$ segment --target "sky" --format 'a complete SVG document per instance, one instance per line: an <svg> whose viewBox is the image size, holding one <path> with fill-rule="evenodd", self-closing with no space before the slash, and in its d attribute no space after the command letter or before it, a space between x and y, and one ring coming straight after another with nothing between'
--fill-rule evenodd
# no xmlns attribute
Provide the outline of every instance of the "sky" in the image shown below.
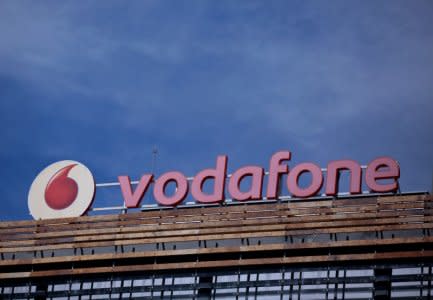
<svg viewBox="0 0 433 300"><path fill-rule="evenodd" d="M214 167L217 155L228 154L228 172L245 165L268 166L271 155L280 150L292 151L291 168L299 162L312 161L323 167L331 160L350 158L365 165L378 156L390 156L399 162L401 169L400 187L403 192L432 190L433 171L433 1L192 1L25 1L1 0L0 5L0 197L2 202L0 220L31 219L27 205L27 193L34 178L47 165L60 160L70 159L82 162L91 170L97 183L117 181L117 175L129 175L133 180L153 170L156 175L175 169L190 177L202 169ZM122 200L119 188L97 188L94 206L121 205ZM152 151L158 149L155 166L152 162Z"/></svg>

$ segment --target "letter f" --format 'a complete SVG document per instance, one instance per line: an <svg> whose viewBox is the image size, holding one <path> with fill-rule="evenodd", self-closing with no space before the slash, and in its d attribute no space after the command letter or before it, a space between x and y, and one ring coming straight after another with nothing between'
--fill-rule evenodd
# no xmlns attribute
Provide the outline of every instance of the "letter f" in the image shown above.
<svg viewBox="0 0 433 300"><path fill-rule="evenodd" d="M280 174L288 173L288 165L282 165L281 162L285 160L290 160L291 156L291 151L281 151L276 153L272 157L270 161L269 173L267 191L266 197L269 199L274 199L278 197L279 192L278 191L279 181Z"/></svg>

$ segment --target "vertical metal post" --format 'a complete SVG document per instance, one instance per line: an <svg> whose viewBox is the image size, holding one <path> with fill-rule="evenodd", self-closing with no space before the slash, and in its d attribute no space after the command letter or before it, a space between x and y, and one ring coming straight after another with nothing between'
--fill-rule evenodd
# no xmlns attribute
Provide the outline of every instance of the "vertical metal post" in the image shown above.
<svg viewBox="0 0 433 300"><path fill-rule="evenodd" d="M374 283L374 299L377 300L390 300L391 298L391 285L392 269L390 268L385 268L381 269L377 268L378 269L374 269L374 274L375 278Z"/></svg>
<svg viewBox="0 0 433 300"><path fill-rule="evenodd" d="M420 299L422 299L424 286L424 282L425 274L424 267L422 264L421 269L421 273L420 284L419 295Z"/></svg>
<svg viewBox="0 0 433 300"><path fill-rule="evenodd" d="M90 299L92 299L93 291L94 281L92 280L90 285L89 298Z"/></svg>
<svg viewBox="0 0 433 300"><path fill-rule="evenodd" d="M197 270L196 268L194 275L193 273L194 278L193 291L193 296L192 300L194 300L198 298L197 281L198 273L197 275ZM197 260L198 262L198 257Z"/></svg>
<svg viewBox="0 0 433 300"><path fill-rule="evenodd" d="M155 278L155 274L152 274L151 289L151 299L154 299L154 294Z"/></svg>
<svg viewBox="0 0 433 300"><path fill-rule="evenodd" d="M173 299L174 289L174 283L175 279L172 275L171 280L170 296L169 299L171 300Z"/></svg>
<svg viewBox="0 0 433 300"><path fill-rule="evenodd" d="M239 285L240 287L240 269L238 269L237 277L237 281L236 286L237 284L236 295L236 300L240 299L239 298L239 294L240 290Z"/></svg>
<svg viewBox="0 0 433 300"><path fill-rule="evenodd" d="M294 272L295 271L291 270L290 280L289 291L289 300L292 300L293 290L294 273Z"/></svg>
<svg viewBox="0 0 433 300"><path fill-rule="evenodd" d="M70 278L68 281L68 295L67 299L70 300L70 298L72 287L72 281Z"/></svg>
<svg viewBox="0 0 433 300"><path fill-rule="evenodd" d="M251 274L250 276L250 271L248 271L247 275L247 279L246 279L248 283L246 287L245 299L248 299L249 296L250 286L251 281L250 280Z"/></svg>
<svg viewBox="0 0 433 300"><path fill-rule="evenodd" d="M206 300L211 299L212 293L212 283L213 277L211 274L210 276L206 275L207 276L203 275L199 276L198 274L199 278L199 282L198 295L197 299L200 300ZM204 287L200 285L202 285L207 285Z"/></svg>
<svg viewBox="0 0 433 300"><path fill-rule="evenodd" d="M113 276L111 276L110 279L110 285L109 294L109 298L110 300L112 299L113 283ZM113 268L114 266L114 261L113 263Z"/></svg>
<svg viewBox="0 0 433 300"><path fill-rule="evenodd" d="M257 284L255 284L254 293L254 300L257 300L257 296L258 288ZM256 282L259 282L259 279L260 273L257 272L256 275Z"/></svg>
<svg viewBox="0 0 433 300"><path fill-rule="evenodd" d="M285 268L284 265L282 270L281 274L282 272L281 284L280 299L281 300L283 300L284 291L285 281Z"/></svg>
<svg viewBox="0 0 433 300"><path fill-rule="evenodd" d="M156 176L156 166L157 160L158 150L156 146L154 146L152 150L152 174L154 174L154 179L152 180L154 183ZM154 198L153 193L150 193L150 198L151 202L155 203L155 199Z"/></svg>
<svg viewBox="0 0 433 300"><path fill-rule="evenodd" d="M80 281L80 285L79 290L82 291L83 289L83 281ZM80 294L78 298L80 300L82 300L82 294Z"/></svg>
<svg viewBox="0 0 433 300"><path fill-rule="evenodd" d="M338 269L334 272L336 272L335 275L334 293L334 298L332 299L337 300L338 298L338 289L339 281L338 279L339 275L339 271Z"/></svg>
<svg viewBox="0 0 433 300"><path fill-rule="evenodd" d="M215 275L215 281L212 288L213 292L213 298L211 299L216 299L216 294L217 286L216 288L218 280L218 275Z"/></svg>
<svg viewBox="0 0 433 300"><path fill-rule="evenodd" d="M301 300L301 292L303 285L303 275L302 271L299 271L299 275L298 288L298 300Z"/></svg>
<svg viewBox="0 0 433 300"><path fill-rule="evenodd" d="M47 298L48 287L48 283L41 281L36 283L36 295L34 299L37 300L46 300Z"/></svg>
<svg viewBox="0 0 433 300"><path fill-rule="evenodd" d="M348 270L344 269L343 278L344 278L343 283L342 298L342 300L345 300L346 285L346 281L347 271Z"/></svg>
<svg viewBox="0 0 433 300"><path fill-rule="evenodd" d="M162 287L165 287L166 283L166 278L164 274L162 277ZM163 299L164 297L164 292L165 288L163 289L161 289L160 294L160 299Z"/></svg>
<svg viewBox="0 0 433 300"><path fill-rule="evenodd" d="M118 300L122 299L123 292L124 288L123 290L124 284L124 279L121 278L120 281L120 291L118 299L120 299Z"/></svg>
<svg viewBox="0 0 433 300"><path fill-rule="evenodd" d="M31 291L32 287L31 281L30 280L27 284L27 299L29 300L30 298ZM0 294L1 296L1 292Z"/></svg>
<svg viewBox="0 0 433 300"><path fill-rule="evenodd" d="M327 274L326 289L326 298L324 299L329 300L329 284L330 270L329 265L327 269Z"/></svg>
<svg viewBox="0 0 433 300"><path fill-rule="evenodd" d="M130 290L129 295L129 299L132 299L133 287L134 283L134 279L131 279L131 282L129 292ZM152 286L152 290L153 292L153 288Z"/></svg>
<svg viewBox="0 0 433 300"><path fill-rule="evenodd" d="M152 174L154 174L156 170L156 160L158 152L157 148L156 147L155 145L152 150Z"/></svg>
<svg viewBox="0 0 433 300"><path fill-rule="evenodd" d="M428 288L427 286L428 294L428 298L426 298L430 300L432 299L431 295L432 285L432 267L430 264L429 268L428 279Z"/></svg>

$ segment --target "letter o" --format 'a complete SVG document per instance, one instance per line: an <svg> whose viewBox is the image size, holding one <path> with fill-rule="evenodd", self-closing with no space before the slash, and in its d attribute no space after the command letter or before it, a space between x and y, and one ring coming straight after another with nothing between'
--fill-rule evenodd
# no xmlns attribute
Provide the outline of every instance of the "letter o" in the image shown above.
<svg viewBox="0 0 433 300"><path fill-rule="evenodd" d="M323 175L321 169L316 165L312 163L301 163L293 168L289 173L287 179L287 185L289 190L293 196L303 198L314 196L321 189L323 182ZM298 183L299 177L305 172L310 172L312 175L312 180L310 184L307 188L303 189L299 187Z"/></svg>
<svg viewBox="0 0 433 300"><path fill-rule="evenodd" d="M167 206L175 206L181 202L186 198L188 191L188 183L186 177L182 173L178 172L167 172L159 177L156 181L153 192L154 192L154 196L157 202L162 205ZM170 181L174 181L177 187L175 194L168 198L165 194L165 187Z"/></svg>

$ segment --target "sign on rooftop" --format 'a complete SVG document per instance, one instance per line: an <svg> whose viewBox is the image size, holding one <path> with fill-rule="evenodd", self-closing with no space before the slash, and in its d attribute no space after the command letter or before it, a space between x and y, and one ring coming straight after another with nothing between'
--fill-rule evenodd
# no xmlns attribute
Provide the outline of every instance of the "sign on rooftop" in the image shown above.
<svg viewBox="0 0 433 300"><path fill-rule="evenodd" d="M285 188L296 198L308 198L317 195L323 187L327 196L337 196L338 191L340 171L348 171L350 175L349 194L361 194L363 179L371 191L380 193L393 192L397 190L400 171L398 163L390 157L379 157L370 162L364 170L359 163L353 160L338 160L329 162L325 170L311 162L301 163L292 167L288 163L291 158L291 151L279 151L272 156L267 171L261 166L251 165L240 168L231 174L227 174L228 156L222 155L217 157L215 166L201 171L190 180L182 173L178 171L167 172L156 178L154 174L146 173L136 182L132 182L128 175L119 175L117 184L120 188L125 208L134 208L139 207L142 200L151 188L156 202L163 206L175 206L183 202L190 193L197 203L220 203L225 201L227 193L234 201L246 201L266 199L277 199L280 195L280 191ZM95 193L95 182L89 169L79 162L66 160L51 164L39 173L32 184L28 196L28 204L31 215L36 219L43 219L81 216L91 207ZM310 173L311 181L305 185L300 185L300 176L306 173ZM167 193L167 185L173 182L176 187L173 193ZM241 187L242 182L248 178L250 183L247 189ZM204 186L207 181L211 182L211 190L204 190ZM268 176L265 187L265 176Z"/></svg>

